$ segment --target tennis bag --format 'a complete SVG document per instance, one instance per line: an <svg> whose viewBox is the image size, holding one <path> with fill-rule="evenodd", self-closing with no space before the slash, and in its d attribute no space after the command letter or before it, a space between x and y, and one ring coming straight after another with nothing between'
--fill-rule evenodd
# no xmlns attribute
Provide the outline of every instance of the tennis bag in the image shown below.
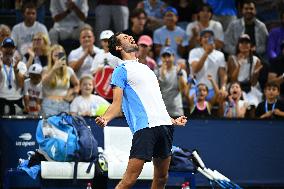
<svg viewBox="0 0 284 189"><path fill-rule="evenodd" d="M86 162L91 162L96 160L98 156L98 152L97 147L98 147L98 143L94 137L90 128L85 121L83 117L77 116L73 116L66 113L62 113L49 117L50 118L40 120L37 127L36 134L36 139L39 145L39 149L47 159L50 158L51 160L64 162L72 161L79 162L77 161Z"/></svg>

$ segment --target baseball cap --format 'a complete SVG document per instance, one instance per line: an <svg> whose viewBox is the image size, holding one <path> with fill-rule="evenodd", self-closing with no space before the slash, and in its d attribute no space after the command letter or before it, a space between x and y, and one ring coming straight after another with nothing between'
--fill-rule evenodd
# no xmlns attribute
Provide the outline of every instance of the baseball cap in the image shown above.
<svg viewBox="0 0 284 189"><path fill-rule="evenodd" d="M212 34L210 35L214 37L214 32L213 31L209 29L204 29L206 30L202 30L200 33L200 37L202 37L207 33Z"/></svg>
<svg viewBox="0 0 284 189"><path fill-rule="evenodd" d="M168 13L166 12L171 12L175 14L177 16L178 16L178 12L177 9L171 6L169 6L164 10L164 14Z"/></svg>
<svg viewBox="0 0 284 189"><path fill-rule="evenodd" d="M149 46L151 46L153 43L152 38L150 36L146 35L141 35L143 36L139 36L141 37L139 38L137 43L138 45L143 44Z"/></svg>
<svg viewBox="0 0 284 189"><path fill-rule="evenodd" d="M28 73L31 74L41 74L42 72L42 66L39 64L32 64L29 68Z"/></svg>
<svg viewBox="0 0 284 189"><path fill-rule="evenodd" d="M101 32L100 36L100 40L104 39L108 39L113 35L115 34L110 30L105 30Z"/></svg>
<svg viewBox="0 0 284 189"><path fill-rule="evenodd" d="M174 55L174 52L171 47L164 47L166 48L162 49L161 54L162 57L164 54Z"/></svg>
<svg viewBox="0 0 284 189"><path fill-rule="evenodd" d="M242 41L251 42L250 36L247 34L242 34L239 38L239 42L244 42Z"/></svg>
<svg viewBox="0 0 284 189"><path fill-rule="evenodd" d="M4 47L15 47L15 44L12 38L8 37L6 38L2 41L2 42L1 46Z"/></svg>

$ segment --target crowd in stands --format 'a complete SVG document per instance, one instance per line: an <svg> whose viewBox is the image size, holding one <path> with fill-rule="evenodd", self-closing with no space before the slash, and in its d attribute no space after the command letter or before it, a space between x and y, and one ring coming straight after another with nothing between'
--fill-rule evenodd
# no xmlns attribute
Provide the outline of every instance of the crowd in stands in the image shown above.
<svg viewBox="0 0 284 189"><path fill-rule="evenodd" d="M88 0L51 0L49 10L53 23L52 28L47 28L43 21L46 14L47 4L45 0L16 0L15 4L17 24L8 26L5 22L0 24L0 115L14 115L47 116L65 112L87 116L95 116L102 115L112 101L111 97L112 93L110 83L112 72L116 66L123 62L120 58L109 53L108 40L115 32L122 32L132 36L139 47L137 58L139 62L148 66L155 73L160 84L161 93L170 116L177 117L184 114L190 118L259 118L280 119L284 117L284 10L277 8L283 1L273 1L271 19L261 20L258 11L259 6L263 14L269 14L263 8L269 0L263 1L244 0L240 1L232 0L179 0L175 1L149 0L137 1L134 8L130 9L128 5L128 0L97 0L94 7L95 19L94 23L87 23L88 13L90 9Z"/></svg>

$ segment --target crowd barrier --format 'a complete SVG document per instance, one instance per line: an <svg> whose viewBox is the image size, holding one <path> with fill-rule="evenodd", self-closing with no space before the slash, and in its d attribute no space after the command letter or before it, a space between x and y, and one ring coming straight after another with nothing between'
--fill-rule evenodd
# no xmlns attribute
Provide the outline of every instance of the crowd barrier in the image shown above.
<svg viewBox="0 0 284 189"><path fill-rule="evenodd" d="M189 120L185 127L175 127L174 145L192 150L196 148L207 166L218 171L240 185L245 186L284 186L284 160L283 156L284 152L284 121L270 120L217 120ZM17 118L0 118L0 128L1 178L3 179L5 170L9 168L16 168L18 164L18 159L27 157L26 153L31 150L35 150L38 146L35 137L35 132L38 120L19 117ZM100 146L104 147L103 140L103 129L95 125L94 118L86 118L86 120L91 126L94 134ZM208 181L198 173L196 177L196 185L201 186L208 185ZM126 121L122 118L111 121L109 126L127 126Z"/></svg>

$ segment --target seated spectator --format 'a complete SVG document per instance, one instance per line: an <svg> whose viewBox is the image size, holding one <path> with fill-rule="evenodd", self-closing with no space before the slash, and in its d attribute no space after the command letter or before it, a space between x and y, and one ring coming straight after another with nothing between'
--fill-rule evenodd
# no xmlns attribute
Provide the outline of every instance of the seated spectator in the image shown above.
<svg viewBox="0 0 284 189"><path fill-rule="evenodd" d="M94 46L95 39L94 36L91 26L86 26L81 29L80 34L80 42L81 46L80 47L76 49L71 51L68 58L68 62L70 67L73 68L74 72L75 72L77 77L80 78L82 75L87 74L92 74L91 70L94 59L96 55L103 52L103 50L98 48L99 47Z"/></svg>
<svg viewBox="0 0 284 189"><path fill-rule="evenodd" d="M11 31L9 27L10 26L8 26L4 24L0 24L0 44L2 44L3 40L8 37L11 37Z"/></svg>
<svg viewBox="0 0 284 189"><path fill-rule="evenodd" d="M283 119L284 117L284 106L283 102L278 99L280 92L280 86L275 82L269 82L265 85L264 92L265 96L265 100L260 103L257 107L256 110L256 117L262 119Z"/></svg>
<svg viewBox="0 0 284 189"><path fill-rule="evenodd" d="M178 117L182 115L184 115L183 109L182 98L182 92L184 89L186 85L186 77L187 79L186 71L175 65L174 62L175 61L174 52L170 47L165 47L161 53L161 56L162 64L157 73L157 75L159 82L162 95L164 101L168 112L171 117Z"/></svg>
<svg viewBox="0 0 284 189"><path fill-rule="evenodd" d="M29 114L30 115L36 116L40 115L42 99L42 81L41 83L42 76L41 78L42 70L42 66L39 64L34 64L30 66L28 70L29 78L24 81L24 100L25 108L24 112Z"/></svg>
<svg viewBox="0 0 284 189"><path fill-rule="evenodd" d="M133 37L136 42L137 42L140 36L143 35L150 35L148 36L152 37L152 31L149 30L145 28L146 20L147 20L147 16L144 10L143 9L139 9L137 8L132 11L130 15L131 27L124 31L122 32L129 35Z"/></svg>
<svg viewBox="0 0 284 189"><path fill-rule="evenodd" d="M226 30L230 23L236 19L237 19L237 4L236 0L217 0L219 1L213 0L207 0L207 3L212 7L214 16L213 15L213 20L219 21L222 25L224 30Z"/></svg>
<svg viewBox="0 0 284 189"><path fill-rule="evenodd" d="M166 5L163 1L159 0L143 0L137 4L137 8L141 8L144 9L147 15L147 28L153 31L163 25L163 21L164 11L167 6Z"/></svg>
<svg viewBox="0 0 284 189"><path fill-rule="evenodd" d="M142 63L146 65L152 70L154 71L157 67L155 60L150 57L149 56L153 43L153 42L150 36L144 35L142 35L139 39L137 43L139 47L138 53L137 54L137 58L138 58L140 63Z"/></svg>
<svg viewBox="0 0 284 189"><path fill-rule="evenodd" d="M50 39L52 44L55 44L61 41L68 39L78 40L80 35L80 31L83 26L85 25L84 21L85 21L88 15L88 9L89 9L87 0L51 0L50 3L50 9L51 15L54 21L54 26L50 29L49 33Z"/></svg>
<svg viewBox="0 0 284 189"><path fill-rule="evenodd" d="M258 56L263 57L265 53L268 33L267 29L264 23L263 23L255 17L256 13L256 11L255 4L253 0L245 0L243 4L242 5L242 15L243 17L232 22L227 29L225 33L225 37L224 43L225 41L224 51L229 54L234 54L236 51L236 46L239 38L243 33L248 34L251 40L253 52L257 54Z"/></svg>
<svg viewBox="0 0 284 189"><path fill-rule="evenodd" d="M113 31L116 32L120 32L125 30L128 28L129 16L128 0L98 0L96 1L95 14L96 17L95 22L95 31L96 39L98 39L100 34L102 31L110 29L111 25L113 26ZM97 45L99 44L98 42Z"/></svg>
<svg viewBox="0 0 284 189"><path fill-rule="evenodd" d="M280 50L281 45L284 40L284 12L282 12L281 15L281 26L276 28L273 28L269 33L268 39L267 50L266 48L267 55L269 59L270 60L274 58L275 58L281 54L281 48Z"/></svg>
<svg viewBox="0 0 284 189"><path fill-rule="evenodd" d="M10 38L5 38L2 43L1 47L2 55L3 56L0 60L0 115L16 115L17 112L16 109L20 111L24 108L22 100L22 91L24 84L24 75L27 71L26 64L14 58L15 46L14 41Z"/></svg>
<svg viewBox="0 0 284 189"><path fill-rule="evenodd" d="M35 34L32 41L32 47L28 49L27 55L26 53L24 56L24 62L26 62L26 65L28 69L33 64L38 64L42 66L43 67L47 66L48 60L48 54L50 46L49 43L48 36L45 34L41 32Z"/></svg>
<svg viewBox="0 0 284 189"><path fill-rule="evenodd" d="M71 67L67 66L66 59L66 55L63 47L59 45L53 45L51 48L48 59L48 66L44 67L42 77L43 90L43 94L42 111L43 115L53 115L57 114L61 112L69 112L70 108L69 102L71 102L76 94L78 94L79 90L79 82L76 75Z"/></svg>
<svg viewBox="0 0 284 189"><path fill-rule="evenodd" d="M272 60L271 61L268 76L268 81L275 82L280 86L280 94L279 96L281 100L284 100L284 68L283 64L284 60L284 43L283 41L280 47L281 51L281 54Z"/></svg>
<svg viewBox="0 0 284 189"><path fill-rule="evenodd" d="M220 89L222 89L220 92L223 97L227 96L226 87L227 78L226 69L226 64L224 56L222 52L215 49L214 40L214 34L212 30L204 30L200 32L200 41L201 47L193 48L189 53L189 57L188 61L191 69L191 73L195 78L198 83L203 83L207 86L209 90L208 95L206 100L211 100L214 95L214 90L212 85L210 81L208 80L207 75L211 75L214 81L220 81ZM195 89L192 89L190 95L196 93Z"/></svg>
<svg viewBox="0 0 284 189"><path fill-rule="evenodd" d="M23 21L23 16L21 11L24 4L29 3L27 2L32 2L36 5L37 9L37 15L36 17L38 22L44 24L45 18L45 0L15 0L16 19L16 23L19 23Z"/></svg>
<svg viewBox="0 0 284 189"><path fill-rule="evenodd" d="M252 54L252 46L250 37L246 34L243 34L239 39L237 44L236 55L230 55L228 62L228 78L230 82L239 82L243 91L243 96L246 101L248 101L250 106L256 108L258 104L261 100L262 96L260 85L258 81L260 71L263 67L261 61L257 57Z"/></svg>
<svg viewBox="0 0 284 189"><path fill-rule="evenodd" d="M117 58L118 57L112 55L109 51L108 43L108 39L115 34L110 30L106 30L101 33L100 38L101 45L103 49L104 52L97 54L94 59L92 65L91 70L92 74L94 74L102 70L105 66L109 66L113 68L113 69L117 67L121 61L121 59Z"/></svg>
<svg viewBox="0 0 284 189"><path fill-rule="evenodd" d="M32 3L28 3L24 4L23 9L24 21L18 24L13 27L11 36L15 42L15 44L17 48L22 56L26 54L29 47L32 47L32 41L33 37L36 33L41 32L47 35L48 37L48 32L45 26L42 24L36 21L36 17L37 13L36 11L36 7L37 6Z"/></svg>
<svg viewBox="0 0 284 189"><path fill-rule="evenodd" d="M224 35L223 28L220 22L212 20L213 12L213 11L209 4L202 4L198 11L197 18L197 20L187 25L186 32L189 38L189 45L190 49L194 48L198 46L199 46L199 33L204 30L212 30L214 34L215 44L216 49L220 49L223 47L224 43Z"/></svg>
<svg viewBox="0 0 284 189"><path fill-rule="evenodd" d="M80 89L81 95L77 96L72 102L70 106L70 110L71 114L75 114L83 116L100 116L104 114L110 104L110 103L100 96L92 94L93 90L94 90L93 85L93 77L90 75L83 75L80 80Z"/></svg>
<svg viewBox="0 0 284 189"><path fill-rule="evenodd" d="M222 97L219 101L220 105L219 106L220 115L222 116L222 115L227 118L243 118L245 117L248 106L248 103L240 98L242 98L242 90L240 85L238 82L234 82L230 84L229 89L229 94L226 102Z"/></svg>
<svg viewBox="0 0 284 189"><path fill-rule="evenodd" d="M172 7L168 7L165 9L164 16L164 21L165 25L155 30L153 35L154 47L155 55L158 56L160 55L162 49L166 47L172 47L170 48L174 51L175 59L177 60L184 56L186 49L188 45L188 39L186 34L184 30L178 26L176 24L178 20L178 13L176 9Z"/></svg>
<svg viewBox="0 0 284 189"><path fill-rule="evenodd" d="M4 39L8 37L11 37L11 31L9 27L10 26L8 26L4 24L0 24L0 45L1 45ZM2 57L2 52L0 47L0 57Z"/></svg>
<svg viewBox="0 0 284 189"><path fill-rule="evenodd" d="M196 99L194 94L190 96L189 94L190 88L191 90L192 83L193 82L189 81L187 86L188 86L184 92L186 97L187 98L190 111L190 117L199 118L207 118L211 115L211 111L213 106L217 101L217 99L219 92L219 88L217 84L213 79L211 75L208 75L208 79L211 83L214 89L214 95L210 101L207 101L206 98L208 96L208 92L209 92L208 88L205 84L201 83L197 84L196 89L197 87Z"/></svg>
<svg viewBox="0 0 284 189"><path fill-rule="evenodd" d="M183 29L186 30L187 25L191 22L195 21L197 18L197 10L200 5L201 4L203 3L202 0L175 0L177 1L172 1L171 6L175 7L177 10L179 14L179 20L177 24L179 26Z"/></svg>

